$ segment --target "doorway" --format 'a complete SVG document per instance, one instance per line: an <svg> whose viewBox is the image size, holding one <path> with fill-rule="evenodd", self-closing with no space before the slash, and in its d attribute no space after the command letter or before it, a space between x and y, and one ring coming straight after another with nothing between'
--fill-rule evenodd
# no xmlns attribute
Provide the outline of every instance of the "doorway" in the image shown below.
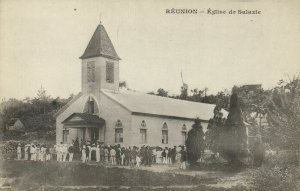
<svg viewBox="0 0 300 191"><path fill-rule="evenodd" d="M93 143L97 143L95 142L99 141L99 128L91 128L90 130L91 142Z"/></svg>

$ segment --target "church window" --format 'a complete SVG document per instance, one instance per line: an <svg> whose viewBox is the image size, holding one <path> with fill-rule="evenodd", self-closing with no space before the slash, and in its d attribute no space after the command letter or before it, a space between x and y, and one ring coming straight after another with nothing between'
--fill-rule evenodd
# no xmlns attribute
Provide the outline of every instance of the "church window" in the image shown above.
<svg viewBox="0 0 300 191"><path fill-rule="evenodd" d="M95 82L95 62L93 61L89 62L87 64L87 82Z"/></svg>
<svg viewBox="0 0 300 191"><path fill-rule="evenodd" d="M88 105L89 103L88 109L88 113L93 114L94 112L94 101L92 100L90 101L89 101Z"/></svg>
<svg viewBox="0 0 300 191"><path fill-rule="evenodd" d="M95 114L99 113L99 111L96 101L90 96L87 101L84 107L84 111L83 111L84 113Z"/></svg>
<svg viewBox="0 0 300 191"><path fill-rule="evenodd" d="M141 124L141 128L146 128L146 122L143 120Z"/></svg>
<svg viewBox="0 0 300 191"><path fill-rule="evenodd" d="M63 132L63 143L67 143L68 139L69 131L68 129L64 129Z"/></svg>
<svg viewBox="0 0 300 191"><path fill-rule="evenodd" d="M106 82L111 83L115 82L114 81L114 63L112 62L106 62Z"/></svg>
<svg viewBox="0 0 300 191"><path fill-rule="evenodd" d="M141 124L140 131L140 143L144 144L147 143L147 133L146 124L144 120L143 120Z"/></svg>
<svg viewBox="0 0 300 191"><path fill-rule="evenodd" d="M118 119L115 125L115 142L118 143L122 143L123 141L123 127L122 123L120 119Z"/></svg>
<svg viewBox="0 0 300 191"><path fill-rule="evenodd" d="M187 129L185 123L182 128L181 135L182 133L182 144L185 145L185 142L187 138Z"/></svg>
<svg viewBox="0 0 300 191"><path fill-rule="evenodd" d="M166 121L163 125L162 130L162 143L164 144L168 144L168 127Z"/></svg>
<svg viewBox="0 0 300 191"><path fill-rule="evenodd" d="M115 125L117 129L118 128L122 128L123 124L122 126L122 123L120 119L118 119Z"/></svg>

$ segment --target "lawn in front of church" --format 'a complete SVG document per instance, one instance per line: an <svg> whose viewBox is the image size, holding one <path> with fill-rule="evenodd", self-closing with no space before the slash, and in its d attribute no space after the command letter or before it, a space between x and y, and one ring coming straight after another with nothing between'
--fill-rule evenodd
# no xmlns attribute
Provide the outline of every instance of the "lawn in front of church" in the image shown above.
<svg viewBox="0 0 300 191"><path fill-rule="evenodd" d="M178 172L174 168L174 173L159 171L148 170L158 167L142 167L139 169L134 168L106 167L102 165L92 165L83 164L79 162L66 163L59 163L55 161L45 162L23 161L1 161L0 172L0 177L6 181L6 185L10 185L15 190L36 190L42 187L45 190L75 190L79 188L83 190L140 190L183 190L212 190L240 190L242 187L221 188L223 187L211 187L206 185L218 183L220 177L214 176L208 176L188 175L189 171Z"/></svg>

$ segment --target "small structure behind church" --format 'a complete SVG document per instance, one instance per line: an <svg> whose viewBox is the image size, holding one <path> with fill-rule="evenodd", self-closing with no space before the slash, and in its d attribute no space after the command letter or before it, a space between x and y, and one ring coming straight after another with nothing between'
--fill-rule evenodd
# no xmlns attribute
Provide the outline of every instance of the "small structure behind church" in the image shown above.
<svg viewBox="0 0 300 191"><path fill-rule="evenodd" d="M21 132L25 131L25 126L23 122L18 118L13 118L13 120L12 118L8 124L7 123L7 127L6 129L10 131L21 131Z"/></svg>
<svg viewBox="0 0 300 191"><path fill-rule="evenodd" d="M103 25L101 23L97 27L88 45L81 57L81 64L82 80L81 78L82 91L72 100L56 114L56 143L62 142L69 143L78 137L79 141L89 140L93 142L97 141L112 145L119 144L129 146L137 146L144 145L168 147L176 145L180 145L184 144L187 137L187 132L190 130L195 118L199 117L202 122L203 130L206 131L209 119L213 116L214 105L162 97L134 91L119 89L119 69L120 59ZM227 116L227 112L223 110L225 116Z"/></svg>

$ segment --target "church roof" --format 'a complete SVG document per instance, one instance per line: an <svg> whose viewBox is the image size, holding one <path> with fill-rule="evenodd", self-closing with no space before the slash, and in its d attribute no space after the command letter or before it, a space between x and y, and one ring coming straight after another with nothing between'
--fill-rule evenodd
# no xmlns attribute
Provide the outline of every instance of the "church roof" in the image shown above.
<svg viewBox="0 0 300 191"><path fill-rule="evenodd" d="M179 118L190 119L194 119L198 117L202 120L207 121L213 117L214 113L213 113L215 106L214 104L209 104L189 101L170 98L147 94L139 92L124 90L121 89L119 92L114 92L107 90L101 90L104 94L124 107L130 111L134 114L148 114L152 115ZM224 118L228 116L228 111L222 110Z"/></svg>
<svg viewBox="0 0 300 191"><path fill-rule="evenodd" d="M84 113L74 113L71 115L61 123L65 124L69 124L68 125L80 123L93 124L104 124L105 122L106 121L98 116L92 114Z"/></svg>
<svg viewBox="0 0 300 191"><path fill-rule="evenodd" d="M57 111L54 115L54 117L57 117L58 116L62 113L71 105L83 95L82 92L80 92L72 98L69 102Z"/></svg>
<svg viewBox="0 0 300 191"><path fill-rule="evenodd" d="M99 24L96 29L91 39L90 40L88 45L80 59L84 59L88 58L101 56L117 60L120 60L119 56L118 56L112 43L103 25L101 24Z"/></svg>

